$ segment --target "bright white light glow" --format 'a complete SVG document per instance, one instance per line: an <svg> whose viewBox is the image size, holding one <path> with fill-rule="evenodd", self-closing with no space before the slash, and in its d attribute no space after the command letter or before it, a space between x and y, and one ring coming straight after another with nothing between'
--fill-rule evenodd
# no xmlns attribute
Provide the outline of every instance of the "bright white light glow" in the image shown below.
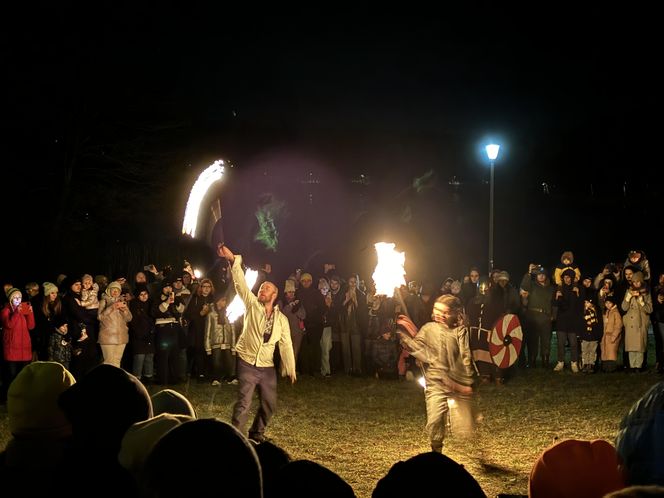
<svg viewBox="0 0 664 498"><path fill-rule="evenodd" d="M406 283L404 278L405 274L404 266L405 260L405 253L395 251L395 243L388 243L380 242L375 244L378 260L376 267L372 276L375 284L377 295L385 295L390 297L394 295L395 289Z"/></svg>
<svg viewBox="0 0 664 498"><path fill-rule="evenodd" d="M419 377L417 381L421 386L422 388L426 388L426 382L424 377Z"/></svg>
<svg viewBox="0 0 664 498"><path fill-rule="evenodd" d="M498 155L500 147L500 145L496 144L490 144L485 147L485 148L488 158L492 161L496 159Z"/></svg>
<svg viewBox="0 0 664 498"><path fill-rule="evenodd" d="M226 315L229 321L233 323L241 316L244 314L246 309L242 300L239 295L236 294L233 300L227 308ZM257 279L258 273L257 271L247 268L245 275L245 280L248 288L251 289L254 285Z"/></svg>
<svg viewBox="0 0 664 498"><path fill-rule="evenodd" d="M202 172L192 187L186 206L182 229L182 233L190 235L193 239L196 235L197 225L201 204L205 196L211 185L222 178L224 171L224 160L217 160Z"/></svg>
<svg viewBox="0 0 664 498"><path fill-rule="evenodd" d="M202 275L202 272L198 269L194 269L194 275L196 279L200 279Z"/></svg>
<svg viewBox="0 0 664 498"><path fill-rule="evenodd" d="M455 399L451 398L448 398L447 401L449 407L452 408L454 407L456 403Z"/></svg>

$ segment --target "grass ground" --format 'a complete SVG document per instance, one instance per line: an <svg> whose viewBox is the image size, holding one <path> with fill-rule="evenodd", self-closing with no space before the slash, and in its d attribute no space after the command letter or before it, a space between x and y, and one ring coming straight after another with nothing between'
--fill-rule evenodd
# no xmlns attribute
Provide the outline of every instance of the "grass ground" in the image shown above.
<svg viewBox="0 0 664 498"><path fill-rule="evenodd" d="M541 369L516 372L503 387L491 385L481 386L475 396L478 411L482 416L474 441L465 441L452 434L445 442L445 452L466 467L477 480L490 498L499 493L527 494L528 473L539 454L554 441L569 438L593 439L600 438L613 442L620 420L632 404L661 378L655 373L572 374L569 370L559 373ZM268 429L267 436L290 453L293 458L314 460L332 469L350 483L359 498L368 498L377 482L394 463L430 449L424 432L425 414L422 388L414 382L334 376L326 380L304 377L293 386L280 380L278 410ZM196 407L200 417L216 417L229 422L236 386L226 385L220 387L191 383L176 386ZM3 405L0 409L0 444L4 445L8 437L6 409Z"/></svg>

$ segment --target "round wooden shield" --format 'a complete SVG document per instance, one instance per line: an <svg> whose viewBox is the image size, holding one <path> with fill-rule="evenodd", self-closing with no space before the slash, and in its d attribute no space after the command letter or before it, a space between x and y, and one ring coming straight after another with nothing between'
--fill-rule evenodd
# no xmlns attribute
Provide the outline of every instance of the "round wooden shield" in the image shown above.
<svg viewBox="0 0 664 498"><path fill-rule="evenodd" d="M498 320L493 328L489 337L489 350L493 363L499 368L503 369L508 368L516 362L521 350L523 338L523 334L520 322L517 315L511 314L505 314Z"/></svg>

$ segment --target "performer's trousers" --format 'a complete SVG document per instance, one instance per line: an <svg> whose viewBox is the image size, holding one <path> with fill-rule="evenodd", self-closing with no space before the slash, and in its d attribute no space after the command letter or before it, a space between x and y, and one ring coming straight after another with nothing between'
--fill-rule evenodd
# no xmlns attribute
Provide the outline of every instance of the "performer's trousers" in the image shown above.
<svg viewBox="0 0 664 498"><path fill-rule="evenodd" d="M441 448L448 429L448 422L452 422L455 432L465 438L472 434L474 426L474 413L471 396L451 392L440 380L426 380L425 399L427 415L426 430L430 440L432 448ZM451 417L448 401L451 397L455 402L454 415Z"/></svg>
<svg viewBox="0 0 664 498"><path fill-rule="evenodd" d="M277 380L275 367L256 367L237 357L237 374L239 383L237 401L234 406L231 424L243 433L247 421L254 391L258 390L259 407L249 432L249 437L261 436L276 409L277 399Z"/></svg>
<svg viewBox="0 0 664 498"><path fill-rule="evenodd" d="M432 447L442 447L443 441L447 432L447 427L449 414L448 399L448 391L441 381L433 381L427 378L426 383L425 398L427 418L426 431L429 437Z"/></svg>

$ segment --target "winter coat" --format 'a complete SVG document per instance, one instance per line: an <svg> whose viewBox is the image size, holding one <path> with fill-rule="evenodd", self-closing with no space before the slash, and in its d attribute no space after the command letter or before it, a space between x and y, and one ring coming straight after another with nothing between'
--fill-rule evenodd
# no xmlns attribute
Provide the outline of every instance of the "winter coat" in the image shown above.
<svg viewBox="0 0 664 498"><path fill-rule="evenodd" d="M116 309L114 303L118 301L118 298L114 298L105 293L100 301L98 316L100 323L99 337L98 342L103 345L114 345L127 344L129 340L127 323L132 320L132 315L129 309L123 312Z"/></svg>
<svg viewBox="0 0 664 498"><path fill-rule="evenodd" d="M623 317L623 322L625 330L625 351L642 353L646 351L647 337L647 333L650 322L648 317L653 310L652 298L647 291L643 292L637 297L633 297L628 289L620 306L625 313Z"/></svg>
<svg viewBox="0 0 664 498"><path fill-rule="evenodd" d="M582 341L599 341L603 334L603 317L597 310L597 309L594 305L588 308L585 308L584 315L586 326L583 332L579 336Z"/></svg>
<svg viewBox="0 0 664 498"><path fill-rule="evenodd" d="M216 309L212 309L206 317L204 336L204 349L209 355L213 349L220 349L225 350L229 349L235 353L236 336L235 338L235 328L224 315L222 318L222 323L219 323L219 314Z"/></svg>
<svg viewBox="0 0 664 498"><path fill-rule="evenodd" d="M151 299L144 302L138 298L130 300L129 309L131 312L132 318L128 325L129 340L131 345L131 350L133 354L150 354L155 352L155 325L154 318L150 315L151 305Z"/></svg>
<svg viewBox="0 0 664 498"><path fill-rule="evenodd" d="M88 289L81 289L81 306L88 310L98 310L99 306L99 285L94 282L92 288Z"/></svg>
<svg viewBox="0 0 664 498"><path fill-rule="evenodd" d="M12 311L12 303L7 303L0 313L2 328L3 356L5 361L28 362L32 360L32 345L29 331L35 327L35 321L33 311L30 309L29 313L24 315L17 309Z"/></svg>
<svg viewBox="0 0 664 498"><path fill-rule="evenodd" d="M206 316L200 314L206 304L211 308L214 306L214 297L211 295L206 296L200 295L195 295L190 299L183 316L188 324L188 346L198 350L204 349L204 340L206 325Z"/></svg>
<svg viewBox="0 0 664 498"><path fill-rule="evenodd" d="M562 296L556 298L556 302L558 309L556 320L556 330L561 332L572 333L579 335L585 330L584 309L584 300L579 285L563 285L558 289L562 292ZM573 290L575 286L579 289L579 294Z"/></svg>
<svg viewBox="0 0 664 498"><path fill-rule="evenodd" d="M604 330L601 342L601 361L617 361L619 348L621 340L622 328L623 324L621 315L617 307L614 307L610 310L606 310L603 315Z"/></svg>

